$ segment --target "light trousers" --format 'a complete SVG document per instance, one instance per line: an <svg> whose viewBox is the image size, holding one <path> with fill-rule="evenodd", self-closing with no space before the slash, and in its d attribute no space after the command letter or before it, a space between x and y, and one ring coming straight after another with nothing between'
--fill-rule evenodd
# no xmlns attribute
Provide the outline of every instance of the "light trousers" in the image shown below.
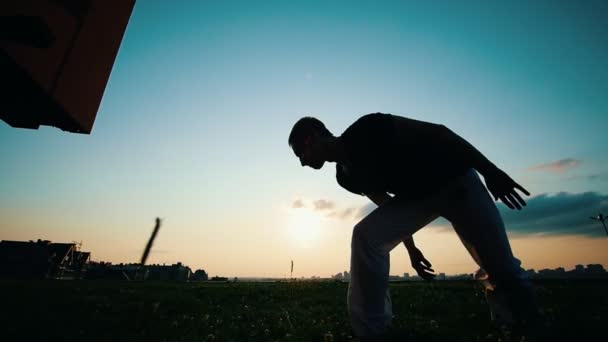
<svg viewBox="0 0 608 342"><path fill-rule="evenodd" d="M386 332L391 322L392 310L388 284L390 265L389 252L405 239L440 216L446 218L452 225L463 244L480 268L476 275L481 275L485 285L489 290L500 289L515 315L531 310L530 306L534 305L534 294L526 273L520 266L520 261L513 256L502 219L494 202L476 172L472 168L462 177L448 185L439 193L419 201L405 201L396 196L388 202L377 208L355 225L352 236L351 249L351 279L347 295L348 309L353 329L357 336L376 336Z"/></svg>

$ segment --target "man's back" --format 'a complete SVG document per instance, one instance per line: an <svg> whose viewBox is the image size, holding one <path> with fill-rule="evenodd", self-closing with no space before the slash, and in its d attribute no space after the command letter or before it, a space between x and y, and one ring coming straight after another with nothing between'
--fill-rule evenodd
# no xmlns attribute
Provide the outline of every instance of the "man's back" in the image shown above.
<svg viewBox="0 0 608 342"><path fill-rule="evenodd" d="M339 138L344 147L347 161L337 164L336 175L339 185L356 194L379 192L387 192L410 199L419 199L437 192L445 184L463 174L472 166L458 160L458 156L446 153L447 147L437 140L433 140L433 129L441 126L389 114L373 113L361 117L345 130Z"/></svg>

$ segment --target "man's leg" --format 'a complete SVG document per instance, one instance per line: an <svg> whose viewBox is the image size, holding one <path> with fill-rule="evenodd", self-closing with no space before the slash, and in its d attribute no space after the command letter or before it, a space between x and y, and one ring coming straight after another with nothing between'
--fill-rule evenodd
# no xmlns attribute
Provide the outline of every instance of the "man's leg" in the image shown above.
<svg viewBox="0 0 608 342"><path fill-rule="evenodd" d="M389 252L403 240L438 217L439 207L437 201L432 199L415 203L406 203L394 198L376 209L362 220L354 227L351 245L351 279L348 292L348 308L354 332L357 336L364 337L378 336L386 332L392 317L392 311L388 289L388 280L390 265Z"/></svg>
<svg viewBox="0 0 608 342"><path fill-rule="evenodd" d="M462 186L457 187L452 196L453 200L446 203L442 215L450 221L466 248L487 276L485 280L487 291L496 291L490 295L504 298L509 310L513 315L516 323L525 324L532 320L536 320L538 312L533 288L524 269L520 265L520 261L514 257L506 233L502 219L493 201L475 171L471 170L463 180Z"/></svg>

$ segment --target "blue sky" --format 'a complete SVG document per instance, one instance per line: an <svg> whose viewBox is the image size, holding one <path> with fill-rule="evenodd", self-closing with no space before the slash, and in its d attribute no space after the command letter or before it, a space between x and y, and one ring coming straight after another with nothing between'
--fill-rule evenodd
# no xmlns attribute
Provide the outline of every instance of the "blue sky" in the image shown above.
<svg viewBox="0 0 608 342"><path fill-rule="evenodd" d="M605 20L608 5L601 1L512 1L508 2L388 1L181 1L177 4L163 1L139 0L136 5L118 55L91 135L77 135L46 127L36 131L16 129L0 122L0 218L0 239L83 240L98 258L116 261L136 260L156 216L165 217L166 227L158 238L163 252L152 256L159 262L183 261L210 268L210 259L232 260L234 255L268 258L266 254L289 257L289 236L283 236L286 212L295 199L331 201L341 208L363 208L368 202L337 187L331 164L318 173L301 167L286 145L291 125L301 116L312 115L321 119L337 135L359 116L371 112L385 112L443 124L460 134L535 194L567 192L576 199L586 192L596 192L590 214L607 207L605 197L608 192L608 99L608 25ZM334 221L326 224L335 235L321 235L298 255L311 260L326 245L347 244L353 222ZM228 264L212 262L214 272L246 275L250 270L236 261ZM342 249L335 251L337 262L318 273L344 270L348 254ZM278 263L261 263L254 273L280 274ZM265 253L254 247L268 243Z"/></svg>

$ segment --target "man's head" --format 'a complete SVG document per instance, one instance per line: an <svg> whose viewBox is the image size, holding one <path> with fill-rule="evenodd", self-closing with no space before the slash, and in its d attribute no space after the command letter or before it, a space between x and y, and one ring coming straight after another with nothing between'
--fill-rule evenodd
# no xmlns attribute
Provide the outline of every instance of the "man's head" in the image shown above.
<svg viewBox="0 0 608 342"><path fill-rule="evenodd" d="M315 169L320 169L326 160L326 143L329 139L334 137L321 121L312 117L303 117L296 122L293 127L289 136L289 145L293 150L295 154L300 160L302 166L309 166Z"/></svg>

